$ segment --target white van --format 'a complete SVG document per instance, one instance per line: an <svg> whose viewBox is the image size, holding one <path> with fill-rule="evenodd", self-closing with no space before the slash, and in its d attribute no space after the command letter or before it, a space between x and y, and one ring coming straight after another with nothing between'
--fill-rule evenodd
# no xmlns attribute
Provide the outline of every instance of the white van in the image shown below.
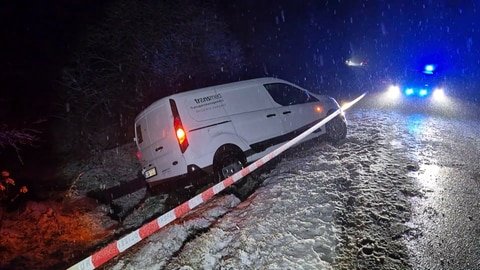
<svg viewBox="0 0 480 270"><path fill-rule="evenodd" d="M273 150L278 146L309 128L332 112L338 109L339 105L333 98L311 93L304 89L286 81L274 78L259 78L179 93L161 99L155 102L138 115L135 121L135 141L139 150L138 155L142 165L142 172L150 186L160 184L185 183L182 181L203 173L214 175L216 180L224 179L240 169L247 164L253 162ZM309 136L305 140L325 134L332 142L346 138L347 128L343 113Z"/></svg>

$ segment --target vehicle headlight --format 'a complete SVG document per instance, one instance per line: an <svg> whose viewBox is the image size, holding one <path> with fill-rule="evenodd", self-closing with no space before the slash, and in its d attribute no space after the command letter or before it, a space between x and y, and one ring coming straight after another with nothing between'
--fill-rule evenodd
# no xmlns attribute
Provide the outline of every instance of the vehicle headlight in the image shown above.
<svg viewBox="0 0 480 270"><path fill-rule="evenodd" d="M432 95L432 96L435 101L440 101L438 102L444 101L446 100L446 96L444 90L442 88L439 88L435 89Z"/></svg>
<svg viewBox="0 0 480 270"><path fill-rule="evenodd" d="M388 89L386 95L387 93L387 97L391 99L394 99L399 97L401 93L400 91L400 87L396 85L390 85Z"/></svg>

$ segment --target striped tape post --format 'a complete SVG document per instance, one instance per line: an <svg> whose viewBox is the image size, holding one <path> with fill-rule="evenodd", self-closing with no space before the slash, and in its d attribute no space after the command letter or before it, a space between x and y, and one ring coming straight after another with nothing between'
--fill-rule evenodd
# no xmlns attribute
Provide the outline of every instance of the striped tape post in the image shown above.
<svg viewBox="0 0 480 270"><path fill-rule="evenodd" d="M183 216L199 205L206 202L229 186L233 184L282 153L340 114L348 109L364 97L366 92L354 100L344 105L333 113L329 115L321 121L304 132L253 163L194 197L148 223L145 224L138 229L113 242L102 248L90 256L70 267L69 270L92 270L97 268L147 237L151 235L175 220Z"/></svg>

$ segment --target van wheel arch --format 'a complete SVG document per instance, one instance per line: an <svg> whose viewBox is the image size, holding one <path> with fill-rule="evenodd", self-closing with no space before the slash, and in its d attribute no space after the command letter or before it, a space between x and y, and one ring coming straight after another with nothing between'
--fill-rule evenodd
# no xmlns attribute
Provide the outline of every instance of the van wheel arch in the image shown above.
<svg viewBox="0 0 480 270"><path fill-rule="evenodd" d="M234 144L224 144L217 149L214 155L213 162L213 172L215 181L220 181L227 177L229 177L222 174L222 168L228 165L236 162L240 162L241 167L244 168L247 162L246 157L244 153L241 148Z"/></svg>
<svg viewBox="0 0 480 270"><path fill-rule="evenodd" d="M327 140L333 143L337 143L345 139L347 135L347 127L345 122L340 115L338 115L330 121L325 125ZM327 115L329 115L336 111L332 109L327 112Z"/></svg>

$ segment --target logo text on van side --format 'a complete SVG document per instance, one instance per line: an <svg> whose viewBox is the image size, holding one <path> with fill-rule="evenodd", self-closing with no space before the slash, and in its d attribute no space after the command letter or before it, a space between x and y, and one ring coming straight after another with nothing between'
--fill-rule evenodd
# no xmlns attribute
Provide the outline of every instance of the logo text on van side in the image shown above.
<svg viewBox="0 0 480 270"><path fill-rule="evenodd" d="M217 95L213 95L199 98L196 98L193 100L197 103L195 104L200 104L206 102L212 101L213 100L217 100L222 98L221 94L215 94Z"/></svg>

